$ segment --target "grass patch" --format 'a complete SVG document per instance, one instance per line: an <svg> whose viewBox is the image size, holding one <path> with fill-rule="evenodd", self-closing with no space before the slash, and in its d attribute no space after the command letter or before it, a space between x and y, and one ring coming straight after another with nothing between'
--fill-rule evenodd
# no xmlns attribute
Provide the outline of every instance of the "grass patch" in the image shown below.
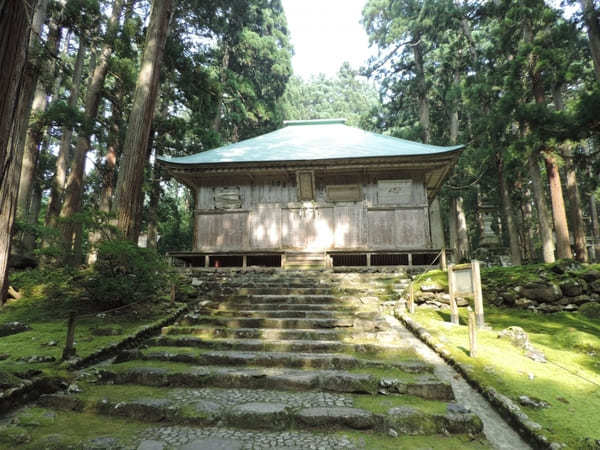
<svg viewBox="0 0 600 450"><path fill-rule="evenodd" d="M357 368L346 370L349 372L359 374L367 374L377 378L397 379L403 382L416 382L419 378L428 375L414 374L404 372L399 369L391 369L372 367L367 368Z"/></svg>
<svg viewBox="0 0 600 450"><path fill-rule="evenodd" d="M89 402L97 402L106 399L112 402L123 402L152 398L166 398L172 389L160 387L152 387L137 385L99 385L78 383L83 392L77 395L78 398L84 399Z"/></svg>
<svg viewBox="0 0 600 450"><path fill-rule="evenodd" d="M109 436L118 439L120 444L132 446L139 438L142 431L149 428L147 424L143 424L127 419L100 417L92 414L84 413L61 412L42 408L29 407L22 410L17 413L14 419L19 424L0 427L0 447L5 448L12 448L17 447L21 449L32 450L43 448L49 449L82 448L83 444L95 438Z"/></svg>
<svg viewBox="0 0 600 450"><path fill-rule="evenodd" d="M396 438L381 435L367 432L351 431L353 432L338 432L333 434L340 438L346 437L351 441L359 448L382 450L414 450L437 449L451 450L474 449L488 449L492 447L482 438L474 438L464 435L443 436L439 435L425 436L408 436L402 435Z"/></svg>
<svg viewBox="0 0 600 450"><path fill-rule="evenodd" d="M377 414L387 414L390 409L399 406L411 406L425 413L434 414L446 414L447 402L431 400L426 400L419 397L408 395L395 395L391 396L375 395L364 395L352 394L354 407L367 410Z"/></svg>
<svg viewBox="0 0 600 450"><path fill-rule="evenodd" d="M544 432L551 440L566 443L571 449L580 446L580 440L585 437L600 438L600 425L597 414L600 409L600 322L586 318L579 314L565 312L549 315L541 315L528 311L488 307L486 311L486 322L494 329L490 331L483 330L478 333L479 357L473 358L468 357L468 331L466 326L448 327L449 313L423 309L417 311L415 319L446 347L455 359L468 366L471 375L485 385L493 387L515 401L522 395L539 398L550 404L551 408L539 409L523 407L524 412L533 420L541 424ZM520 326L527 332L534 347L544 352L550 363L537 363L526 357L521 349L514 347L508 342L497 338L497 332L509 326ZM461 323L466 323L466 311L462 310Z"/></svg>
<svg viewBox="0 0 600 450"><path fill-rule="evenodd" d="M448 280L447 273L439 269L435 269L423 273L417 276L413 283L415 293L420 290L421 286L431 284L436 284L443 288L444 291L448 291Z"/></svg>

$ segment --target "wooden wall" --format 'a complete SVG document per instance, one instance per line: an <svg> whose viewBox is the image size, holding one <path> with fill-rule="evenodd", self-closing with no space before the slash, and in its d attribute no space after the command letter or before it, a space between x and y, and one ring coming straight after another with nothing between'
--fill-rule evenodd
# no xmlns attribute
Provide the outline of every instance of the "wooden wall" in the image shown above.
<svg viewBox="0 0 600 450"><path fill-rule="evenodd" d="M235 186L207 182L197 189L196 232L197 251L239 251L297 249L310 251L364 249L382 250L431 248L426 194L422 177L404 178L398 183L380 183L394 178L388 175L366 177L358 173L342 176L315 176L315 200L311 202L298 202L296 182L289 179L273 179L249 182ZM333 201L328 196L327 186L336 186L328 192L343 196L343 185L353 186L348 191L350 196L360 192L361 198L353 201ZM234 209L217 209L216 206L229 207Z"/></svg>

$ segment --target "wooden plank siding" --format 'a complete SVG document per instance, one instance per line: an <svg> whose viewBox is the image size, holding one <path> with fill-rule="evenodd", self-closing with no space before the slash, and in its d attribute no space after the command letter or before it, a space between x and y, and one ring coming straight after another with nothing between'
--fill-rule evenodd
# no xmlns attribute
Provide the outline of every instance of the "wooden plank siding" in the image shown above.
<svg viewBox="0 0 600 450"><path fill-rule="evenodd" d="M392 204L390 198L389 183L383 184L389 189L385 196L386 204L379 204L378 183L381 178L357 174L352 174L346 177L315 176L314 201L297 202L297 190L294 177L248 181L235 185L218 184L214 181L196 187L196 251L228 251L291 250L321 251L328 250L387 250L418 248L431 248L427 200L423 178L417 175L411 179L399 179L397 185L402 189L401 204ZM335 186L338 193L344 184L360 192L359 201L333 201L328 196L327 186ZM228 201L236 205L233 193L239 192L239 209L217 209L218 204L223 204L222 193L227 186ZM390 176L383 179L394 179Z"/></svg>

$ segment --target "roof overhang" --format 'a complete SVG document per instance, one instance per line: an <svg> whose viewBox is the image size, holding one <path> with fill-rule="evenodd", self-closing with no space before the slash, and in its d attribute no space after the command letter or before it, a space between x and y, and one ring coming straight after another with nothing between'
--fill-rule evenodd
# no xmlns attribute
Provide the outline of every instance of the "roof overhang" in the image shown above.
<svg viewBox="0 0 600 450"><path fill-rule="evenodd" d="M234 162L191 164L183 164L162 159L156 160L160 165L167 169L168 173L182 183L191 188L207 184L218 183L218 179L233 175L242 180L245 176L251 180L264 176L288 176L295 179L295 172L299 170L313 170L318 173L330 173L356 171L378 172L398 170L407 171L420 171L424 173L429 202L434 198L455 165L464 147L459 145L451 150L435 153L416 155L330 159L295 160L250 162Z"/></svg>

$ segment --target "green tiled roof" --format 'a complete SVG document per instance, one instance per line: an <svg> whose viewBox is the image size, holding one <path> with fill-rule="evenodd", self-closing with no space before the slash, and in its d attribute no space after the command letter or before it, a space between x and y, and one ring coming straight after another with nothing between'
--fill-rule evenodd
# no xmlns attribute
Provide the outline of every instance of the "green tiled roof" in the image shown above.
<svg viewBox="0 0 600 450"><path fill-rule="evenodd" d="M300 161L334 159L385 157L402 156L421 156L438 154L460 149L462 145L447 147L429 145L369 132L345 125L345 119L330 119L326 120L296 121L284 122L284 128L253 138L207 151L184 157L170 157L158 158L164 162L170 164L194 165L199 164L250 163L281 161Z"/></svg>

